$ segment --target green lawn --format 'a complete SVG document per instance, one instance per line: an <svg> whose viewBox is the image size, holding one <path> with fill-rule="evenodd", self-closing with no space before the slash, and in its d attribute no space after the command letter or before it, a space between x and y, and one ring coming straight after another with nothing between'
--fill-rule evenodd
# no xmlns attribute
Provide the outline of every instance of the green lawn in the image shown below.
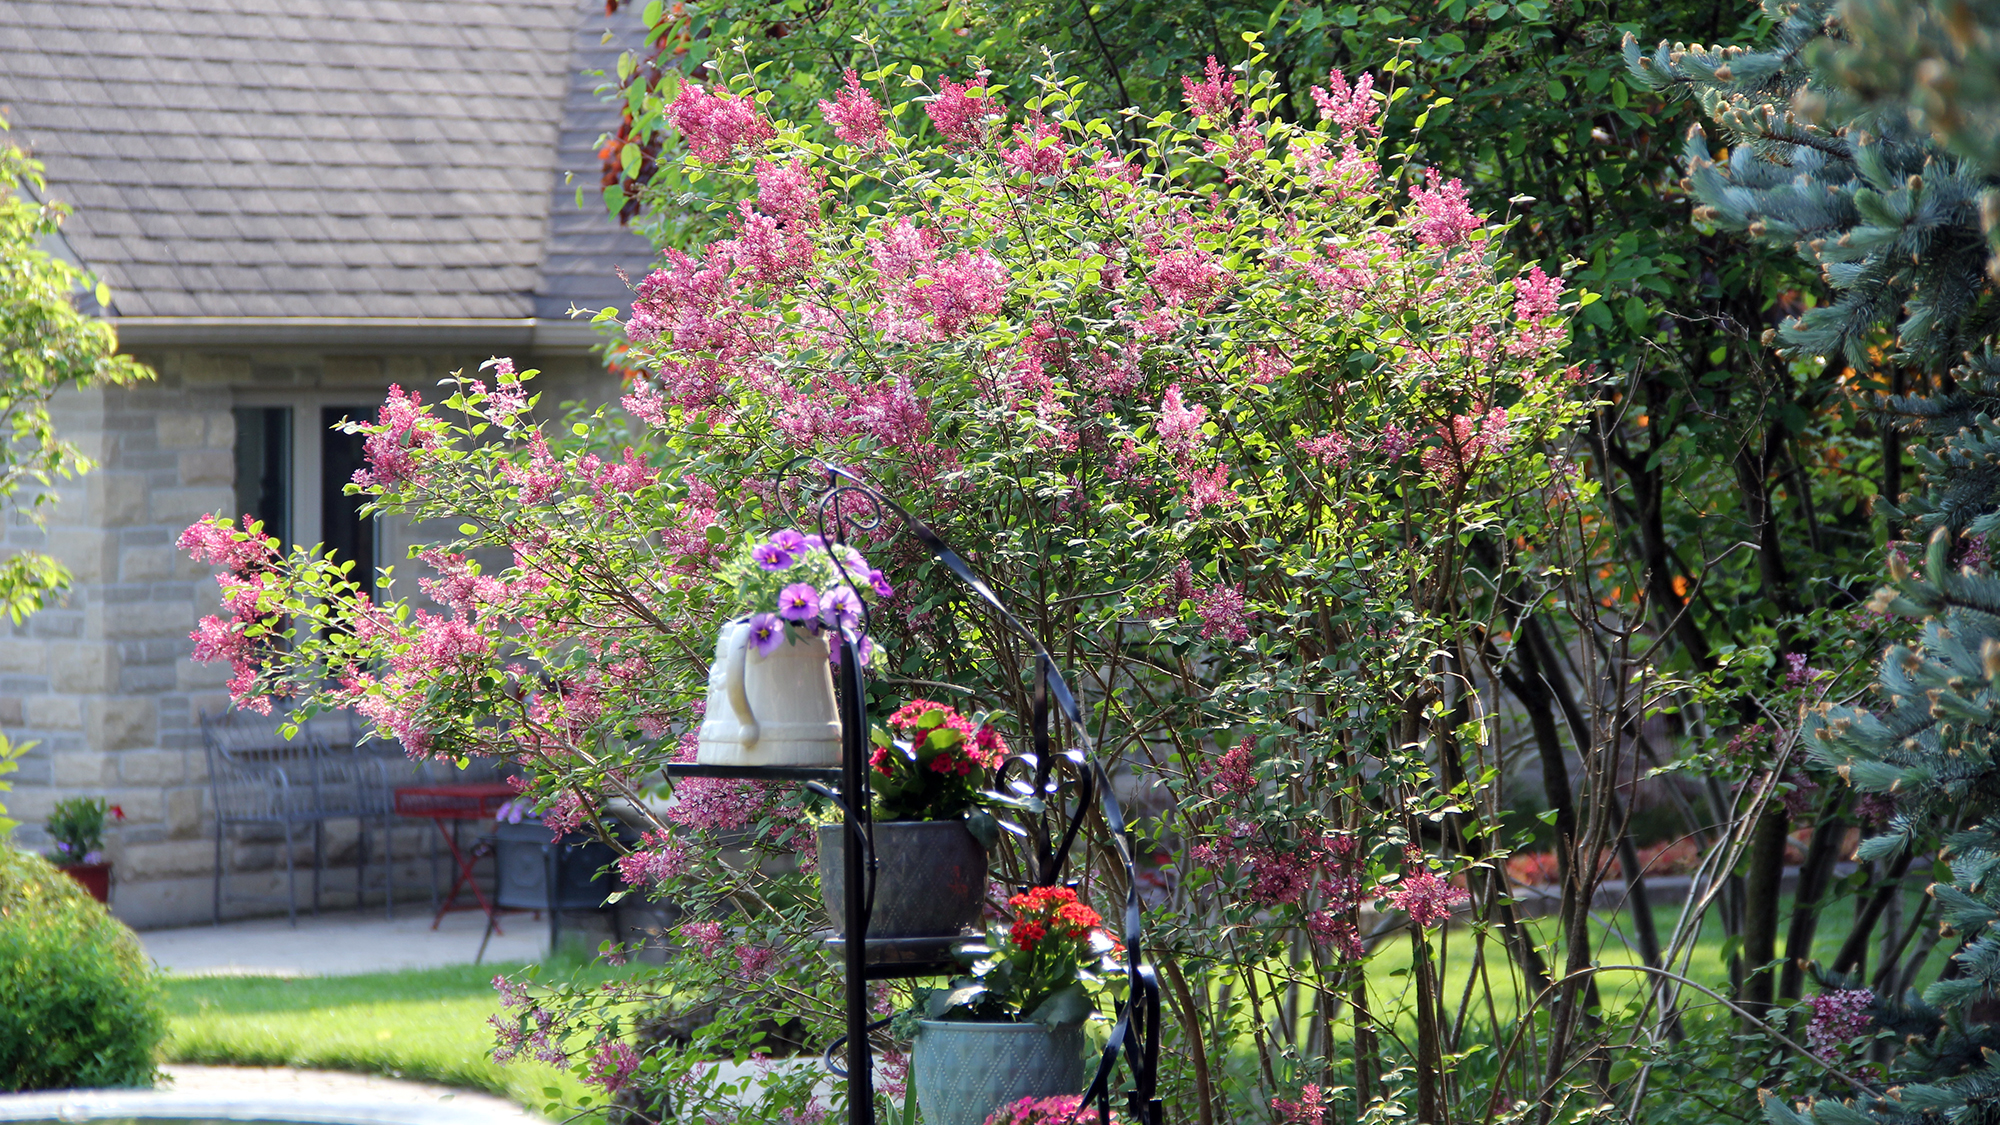
<svg viewBox="0 0 2000 1125"><path fill-rule="evenodd" d="M500 1010L491 978L520 966L488 965L331 977L186 977L169 979L165 986L171 1021L166 1053L169 1062L217 1065L266 1065L351 1071L432 1082L493 1093L537 1109L546 1103L545 1087L555 1086L570 1101L586 1090L572 1074L526 1059L502 1067L488 1056L494 1038L486 1019Z"/></svg>
<svg viewBox="0 0 2000 1125"><path fill-rule="evenodd" d="M494 1039L486 1019L500 1010L491 978L519 967L486 965L337 977L198 977L169 979L166 988L171 1018L167 1061L219 1065L279 1065L364 1072L491 1092L536 1109L546 1104L545 1088L553 1086L571 1103L587 1090L573 1075L530 1060L499 1066L488 1056ZM1378 1013L1396 1011L1407 1003L1409 942L1401 936L1390 939L1369 964ZM1509 1024L1524 1005L1510 990L1505 952L1496 939L1487 942L1488 978L1497 988L1492 1009L1476 998L1468 1025ZM1455 1014L1470 976L1473 934L1461 926L1431 937L1446 944L1445 996ZM1684 970L1690 978L1727 992L1718 923L1711 919ZM1639 963L1616 932L1630 924L1629 915L1598 913L1596 962L1606 965ZM1847 931L1851 902L1835 903L1819 931L1815 954L1826 960ZM1601 983L1607 1009L1641 995L1645 978L1626 973L1604 975ZM1656 914L1663 940L1672 927L1678 907L1659 907ZM619 970L598 967L584 970L585 976L644 972L642 965ZM1949 950L1940 947L1924 979L1933 979ZM1529 923L1545 939L1553 919L1537 919ZM1692 994L1686 999L1694 1010L1710 1002Z"/></svg>

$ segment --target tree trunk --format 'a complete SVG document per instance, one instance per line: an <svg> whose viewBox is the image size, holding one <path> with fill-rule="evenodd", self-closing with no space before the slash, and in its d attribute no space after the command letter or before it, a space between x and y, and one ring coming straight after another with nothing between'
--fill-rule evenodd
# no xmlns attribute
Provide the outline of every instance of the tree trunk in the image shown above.
<svg viewBox="0 0 2000 1125"><path fill-rule="evenodd" d="M1745 888L1745 915L1742 945L1746 976L1738 994L1740 1003L1751 1013L1746 1018L1761 1018L1772 1005L1776 980L1767 965L1775 958L1782 874L1789 818L1780 806L1766 809L1754 829Z"/></svg>

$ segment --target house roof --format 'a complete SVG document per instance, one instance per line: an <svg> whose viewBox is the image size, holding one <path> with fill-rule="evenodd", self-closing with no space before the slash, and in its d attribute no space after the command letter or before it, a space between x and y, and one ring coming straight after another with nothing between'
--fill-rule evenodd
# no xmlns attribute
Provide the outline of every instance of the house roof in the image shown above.
<svg viewBox="0 0 2000 1125"><path fill-rule="evenodd" d="M483 322L511 322L518 328L630 299L618 267L637 279L651 264L651 247L607 217L599 196L596 140L617 124L617 111L594 94L620 51L644 34L630 10L606 17L602 0L145 0L9 0L0 6L0 104L14 123L13 138L46 164L50 194L76 208L63 230L70 251L111 284L125 335L262 325L273 334L308 324L348 328L393 321L409 335L442 320L474 333Z"/></svg>

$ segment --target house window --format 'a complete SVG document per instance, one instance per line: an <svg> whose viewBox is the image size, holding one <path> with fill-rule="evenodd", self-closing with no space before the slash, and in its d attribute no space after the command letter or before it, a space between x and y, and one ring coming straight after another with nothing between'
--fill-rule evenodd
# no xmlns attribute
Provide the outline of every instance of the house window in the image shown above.
<svg viewBox="0 0 2000 1125"><path fill-rule="evenodd" d="M289 405L253 405L234 408L236 426L234 512L264 522L266 534L276 536L285 549L316 542L336 560L356 563L348 578L372 597L376 590L379 534L376 517L363 517L359 511L367 497L346 495L343 488L366 463L363 435L342 433L333 428L343 420L374 422L374 406L337 406L308 398Z"/></svg>
<svg viewBox="0 0 2000 1125"><path fill-rule="evenodd" d="M374 595L376 572L376 520L359 512L368 497L344 492L356 471L365 468L364 435L344 433L333 428L344 419L372 423L376 420L374 407L325 407L320 410L321 449L320 468L322 542L329 553L340 560L356 560L357 564L348 577L368 596Z"/></svg>
<svg viewBox="0 0 2000 1125"><path fill-rule="evenodd" d="M263 523L265 532L288 546L293 540L290 526L293 465L292 442L293 411L287 407L235 408L236 439L235 452L235 509L225 514L233 518L248 516Z"/></svg>

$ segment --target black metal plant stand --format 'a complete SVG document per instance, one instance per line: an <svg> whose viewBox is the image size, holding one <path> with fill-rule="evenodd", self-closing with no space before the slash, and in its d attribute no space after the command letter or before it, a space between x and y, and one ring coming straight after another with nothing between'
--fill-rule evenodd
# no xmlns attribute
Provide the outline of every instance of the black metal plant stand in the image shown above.
<svg viewBox="0 0 2000 1125"><path fill-rule="evenodd" d="M846 529L873 530L892 514L922 545L998 614L1008 628L1035 649L1038 667L1029 752L1009 759L997 771L996 784L1022 797L1038 796L1046 809L1032 831L1008 825L1035 845L1035 886L1056 885L1095 797L1127 872L1126 902L1119 929L1125 948L1128 989L1084 1102L1097 1105L1100 1122L1109 1115L1109 1080L1122 1053L1134 1083L1126 1093L1127 1112L1138 1125L1163 1125L1163 1104L1155 1097L1161 1032L1159 987L1153 968L1142 960L1141 910L1133 842L1106 772L1088 753L1089 739L1080 709L1047 648L930 527L846 469L805 457L791 466L825 474L825 487L814 487L806 507L828 545L844 544ZM841 768L714 766L681 762L664 767L668 779L692 777L801 783L838 803L852 846L843 848L846 936L829 941L842 955L845 981L845 1065L849 1125L875 1125L867 981L954 974L961 968L950 952L956 938L928 947L868 940L875 876L865 681L855 636L840 635L838 711L844 736ZM1052 751L1050 699L1070 723L1076 746ZM849 574L837 552L834 557L846 584L857 589L866 576ZM1067 806L1065 790L1074 790L1074 807Z"/></svg>

